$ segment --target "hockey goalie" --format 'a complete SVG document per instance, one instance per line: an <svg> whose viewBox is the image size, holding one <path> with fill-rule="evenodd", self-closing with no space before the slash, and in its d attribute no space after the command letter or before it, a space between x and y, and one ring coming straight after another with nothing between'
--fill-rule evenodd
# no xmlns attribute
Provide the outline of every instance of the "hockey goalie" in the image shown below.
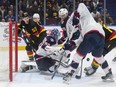
<svg viewBox="0 0 116 87"><path fill-rule="evenodd" d="M66 61L69 61L70 53L67 49L67 52L65 49L65 52L63 48L58 46L57 41L58 43L58 39L60 35L58 34L60 34L58 29L53 29L51 32L51 34L45 38L45 39L41 44L39 47L39 48L36 52L35 57L34 55L35 61L22 62L22 64L20 68L21 73L22 72L26 72L33 69L38 69L40 71L46 71L51 73L54 72L55 69L59 63L60 62L61 62L61 66L64 67L68 67L69 64L66 63L71 63ZM70 50L71 48L72 50L71 45L68 46ZM60 60L63 55L62 61L60 61ZM74 48L74 43L73 46ZM70 43L72 43L71 41Z"/></svg>

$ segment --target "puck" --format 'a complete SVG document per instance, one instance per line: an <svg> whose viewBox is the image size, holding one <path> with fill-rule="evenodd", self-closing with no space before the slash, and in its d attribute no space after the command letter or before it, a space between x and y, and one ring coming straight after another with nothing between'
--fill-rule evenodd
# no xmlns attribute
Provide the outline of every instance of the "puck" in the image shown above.
<svg viewBox="0 0 116 87"><path fill-rule="evenodd" d="M87 58L87 61L90 61L90 58Z"/></svg>

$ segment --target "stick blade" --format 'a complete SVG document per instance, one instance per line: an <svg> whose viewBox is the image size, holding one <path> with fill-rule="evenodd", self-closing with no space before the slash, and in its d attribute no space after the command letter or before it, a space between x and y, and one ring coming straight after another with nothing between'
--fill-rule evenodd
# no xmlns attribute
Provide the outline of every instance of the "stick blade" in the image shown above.
<svg viewBox="0 0 116 87"><path fill-rule="evenodd" d="M81 76L76 75L75 78L77 79L81 79Z"/></svg>

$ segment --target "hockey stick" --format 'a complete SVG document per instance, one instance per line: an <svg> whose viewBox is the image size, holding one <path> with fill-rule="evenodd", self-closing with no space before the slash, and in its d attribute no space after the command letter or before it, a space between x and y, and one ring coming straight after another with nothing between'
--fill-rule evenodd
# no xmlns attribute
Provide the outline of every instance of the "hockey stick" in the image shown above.
<svg viewBox="0 0 116 87"><path fill-rule="evenodd" d="M64 51L63 51L62 55L59 61L59 63L54 72L51 78L49 79L53 79L58 70L59 66L60 67L62 59L63 59L63 55Z"/></svg>
<svg viewBox="0 0 116 87"><path fill-rule="evenodd" d="M37 58L35 59L38 60L39 60L43 58L47 57L51 55L57 55L54 53L50 53L52 54L48 54L48 55Z"/></svg>
<svg viewBox="0 0 116 87"><path fill-rule="evenodd" d="M32 45L33 43L30 38L26 35L24 28L22 31L22 35L24 35L22 37L25 42L28 46L29 43L34 53L36 54L36 50L35 49Z"/></svg>
<svg viewBox="0 0 116 87"><path fill-rule="evenodd" d="M85 57L81 60L81 65L80 69L81 67L80 74L81 75L76 75L75 78L77 79L81 79L82 75L82 71L83 65L83 60Z"/></svg>
<svg viewBox="0 0 116 87"><path fill-rule="evenodd" d="M64 68L68 68L70 65L71 64L66 64L62 62L61 61L61 66L66 67ZM60 60L58 61L59 60L55 60L56 62L60 62Z"/></svg>

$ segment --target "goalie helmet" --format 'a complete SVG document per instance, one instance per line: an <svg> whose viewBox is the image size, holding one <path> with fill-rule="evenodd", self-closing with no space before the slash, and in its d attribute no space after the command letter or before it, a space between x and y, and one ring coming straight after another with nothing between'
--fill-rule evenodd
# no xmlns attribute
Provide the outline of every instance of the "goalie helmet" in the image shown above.
<svg viewBox="0 0 116 87"><path fill-rule="evenodd" d="M56 28L55 28L50 32L50 36L52 36L56 41L57 42L59 38L60 34L59 30Z"/></svg>
<svg viewBox="0 0 116 87"><path fill-rule="evenodd" d="M65 8L61 8L59 11L59 16L60 18L64 18L68 16L68 10Z"/></svg>
<svg viewBox="0 0 116 87"><path fill-rule="evenodd" d="M51 46L56 44L56 42L55 38L51 36L47 36L46 39L47 45Z"/></svg>
<svg viewBox="0 0 116 87"><path fill-rule="evenodd" d="M48 45L51 46L56 45L56 44L58 41L58 39L60 35L60 33L58 29L55 29L51 30L50 34L47 36L43 42L44 43L42 47L43 48L44 48Z"/></svg>
<svg viewBox="0 0 116 87"><path fill-rule="evenodd" d="M48 36L44 39L43 44L41 47L44 49L47 47L45 46L52 46L56 45L56 41L55 38L51 36Z"/></svg>

